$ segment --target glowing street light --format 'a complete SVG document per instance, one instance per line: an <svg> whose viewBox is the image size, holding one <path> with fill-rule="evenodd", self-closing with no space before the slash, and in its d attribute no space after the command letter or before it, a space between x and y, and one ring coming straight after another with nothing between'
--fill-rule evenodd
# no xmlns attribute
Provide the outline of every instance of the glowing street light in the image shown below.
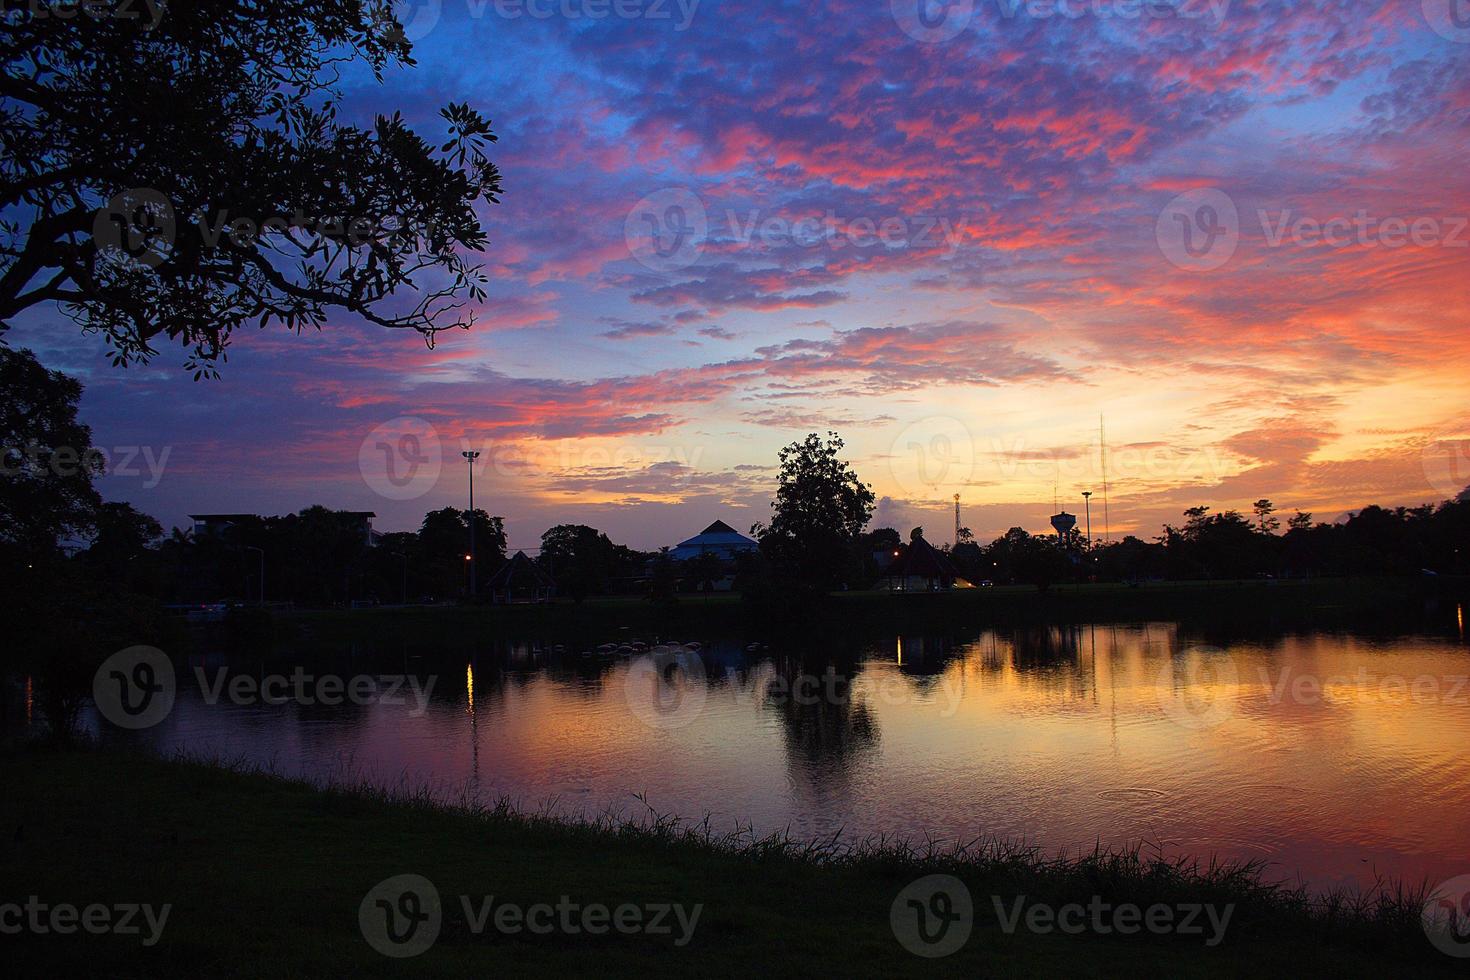
<svg viewBox="0 0 1470 980"><path fill-rule="evenodd" d="M475 518L473 500L473 474L474 462L481 453L477 451L463 451L462 456L467 460L469 472L469 505L468 514L470 541L470 554L466 554L466 560L469 564L469 591L472 601L476 593L476 571L472 556L475 552Z"/></svg>

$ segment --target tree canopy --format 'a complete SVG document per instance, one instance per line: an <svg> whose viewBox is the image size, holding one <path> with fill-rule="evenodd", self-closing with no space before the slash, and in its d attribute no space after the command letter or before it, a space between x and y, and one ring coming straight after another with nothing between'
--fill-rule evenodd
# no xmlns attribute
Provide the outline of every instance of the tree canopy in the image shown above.
<svg viewBox="0 0 1470 980"><path fill-rule="evenodd" d="M860 480L850 464L839 456L845 443L831 431L824 441L816 432L779 450L779 480L770 525L757 524L751 529L776 571L808 587L826 589L844 582L855 569L853 546L871 518L875 497L871 487Z"/></svg>
<svg viewBox="0 0 1470 980"><path fill-rule="evenodd" d="M414 65L409 44L389 0L178 0L147 6L127 0L90 0L77 16L58 18L47 4L5 5L0 55L0 331L25 309L52 301L79 324L107 337L117 364L151 358L161 337L180 345L196 378L215 375L234 331L246 325L319 328L330 314L344 312L384 327L417 330L432 344L437 331L472 325L466 302L484 298L484 276L465 256L488 243L475 205L499 202L500 174L485 152L494 137L488 120L467 104L451 102L441 110L442 134L419 136L398 113L380 114L366 130L340 121L342 76L355 64L381 80L386 69Z"/></svg>
<svg viewBox="0 0 1470 980"><path fill-rule="evenodd" d="M605 533L586 525L562 524L548 529L542 536L538 561L546 572L556 580L559 592L579 602L588 596L605 593L611 589L614 578L633 576L647 557L611 541Z"/></svg>
<svg viewBox="0 0 1470 980"><path fill-rule="evenodd" d="M0 347L0 545L15 550L27 563L55 551L61 538L84 535L92 530L101 500L92 485L92 476L101 470L101 457L92 450L90 429L76 419L82 385L74 379L41 366L31 351Z"/></svg>

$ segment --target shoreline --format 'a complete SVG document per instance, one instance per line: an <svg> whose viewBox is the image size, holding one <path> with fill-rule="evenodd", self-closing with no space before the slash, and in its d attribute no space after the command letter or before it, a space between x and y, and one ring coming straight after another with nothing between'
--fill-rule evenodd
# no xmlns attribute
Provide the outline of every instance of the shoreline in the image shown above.
<svg viewBox="0 0 1470 980"><path fill-rule="evenodd" d="M822 635L868 629L910 630L1023 625L1181 621L1234 628L1271 630L1347 626L1390 634L1423 626L1427 609L1435 609L1447 632L1454 629L1457 604L1470 605L1470 577L1392 578L1163 582L1130 585L1103 583L1056 586L1043 593L1030 586L1001 586L925 594L854 592L829 594L816 607L795 611L758 607L735 594L683 595L674 605L656 605L639 597L602 597L578 603L560 599L546 604L486 605L386 605L366 608L281 610L273 615L282 632L299 633L311 639L433 639L450 637L540 634L559 637L629 629L677 635L699 630L723 630L762 639L785 634L807 642Z"/></svg>
<svg viewBox="0 0 1470 980"><path fill-rule="evenodd" d="M0 805L9 882L0 901L41 894L53 902L143 902L174 907L160 940L148 948L121 936L7 936L16 962L126 975L400 974L401 965L373 950L357 920L359 907L376 883L407 873L429 879L444 896L496 895L525 907L565 900L583 903L702 906L683 946L652 934L596 936L563 929L548 935L476 930L477 919L446 897L442 935L410 965L437 976L472 975L502 969L649 975L734 974L779 946L791 974L822 970L881 976L935 965L943 972L1023 975L1153 969L1198 976L1292 972L1306 953L1325 971L1356 973L1404 968L1447 976L1456 963L1433 948L1419 924L1423 890L1387 883L1367 896L1340 893L1310 899L1304 891L1264 884L1262 865L1159 859L1139 849L1054 858L1031 849L986 840L949 850L894 841L816 844L730 833L648 812L640 819L531 816L508 807L440 803L425 791L386 791L363 784L314 785L239 766L109 749L46 750L25 746L0 753L8 793ZM963 947L943 959L923 960L903 947L889 916L903 890L936 873L959 878L973 897L973 930ZM1126 936L1091 926L1068 934L1030 910L1101 907L1202 906L1218 912L1203 932ZM659 942L671 956L647 959Z"/></svg>

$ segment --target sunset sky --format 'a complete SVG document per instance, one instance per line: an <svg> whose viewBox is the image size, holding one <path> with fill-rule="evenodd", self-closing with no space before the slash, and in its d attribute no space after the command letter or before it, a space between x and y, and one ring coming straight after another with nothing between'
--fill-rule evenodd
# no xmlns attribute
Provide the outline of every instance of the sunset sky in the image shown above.
<svg viewBox="0 0 1470 980"><path fill-rule="evenodd" d="M199 511L291 512L313 503L377 512L379 530L411 529L426 510L465 501L464 447L483 450L475 503L505 517L512 547L531 548L552 523L586 522L637 548L672 544L719 518L742 529L768 516L778 447L813 431L837 430L880 501L875 521L951 540L951 495L962 494L965 523L984 541L1015 525L1043 531L1054 500L1081 514L1081 490L1094 489L1093 528L1102 531L1098 422L1106 416L1111 532L1151 535L1191 504L1244 508L1261 495L1328 521L1363 503L1419 504L1470 485L1470 462L1439 454L1470 417L1470 14L1463 1L1191 0L1167 16L1124 17L1126 0L1068 7L953 1L919 20L914 0L844 2L620 1L645 17L568 18L558 0L534 18L518 3L445 0L403 8L419 66L350 82L349 115L397 111L436 136L438 106L467 99L494 120L505 202L485 210L491 290L475 330L443 335L432 352L417 337L344 320L315 335L241 331L219 382L191 383L175 347L143 368L111 369L103 345L51 310L31 311L9 338L87 383L82 415L104 450L149 449L99 486L176 526ZM377 443L412 429L428 452L417 496L390 500L373 469Z"/></svg>

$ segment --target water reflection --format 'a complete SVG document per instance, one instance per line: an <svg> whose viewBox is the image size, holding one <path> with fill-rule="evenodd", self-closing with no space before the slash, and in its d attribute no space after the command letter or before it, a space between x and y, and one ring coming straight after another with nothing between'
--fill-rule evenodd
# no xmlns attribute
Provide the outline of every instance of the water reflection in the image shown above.
<svg viewBox="0 0 1470 980"><path fill-rule="evenodd" d="M853 785L877 759L878 725L873 712L855 687L852 674L829 664L820 674L813 672L810 664L789 660L765 668L763 707L780 719L789 784L801 808L814 813L851 809L855 804Z"/></svg>
<svg viewBox="0 0 1470 980"><path fill-rule="evenodd" d="M704 639L699 647L698 708L668 725L630 707L633 659L536 642L467 644L457 649L315 649L286 662L210 655L181 666L181 690L174 712L156 729L132 734L98 726L103 737L270 763L285 772L321 777L350 773L489 800L505 795L531 807L554 801L567 810L627 809L638 792L660 811L818 837L836 832L968 839L986 832L1058 849L1143 840L1196 853L1265 858L1317 882L1378 873L1441 877L1470 865L1470 689L1461 607L1436 636L1373 637L1348 633L1242 634L1220 626L1198 631L1172 623L1033 627L943 635L903 634L833 645L748 652L742 637ZM399 701L242 703L209 695L221 676L264 679L295 670L299 661L314 675L400 679Z"/></svg>

